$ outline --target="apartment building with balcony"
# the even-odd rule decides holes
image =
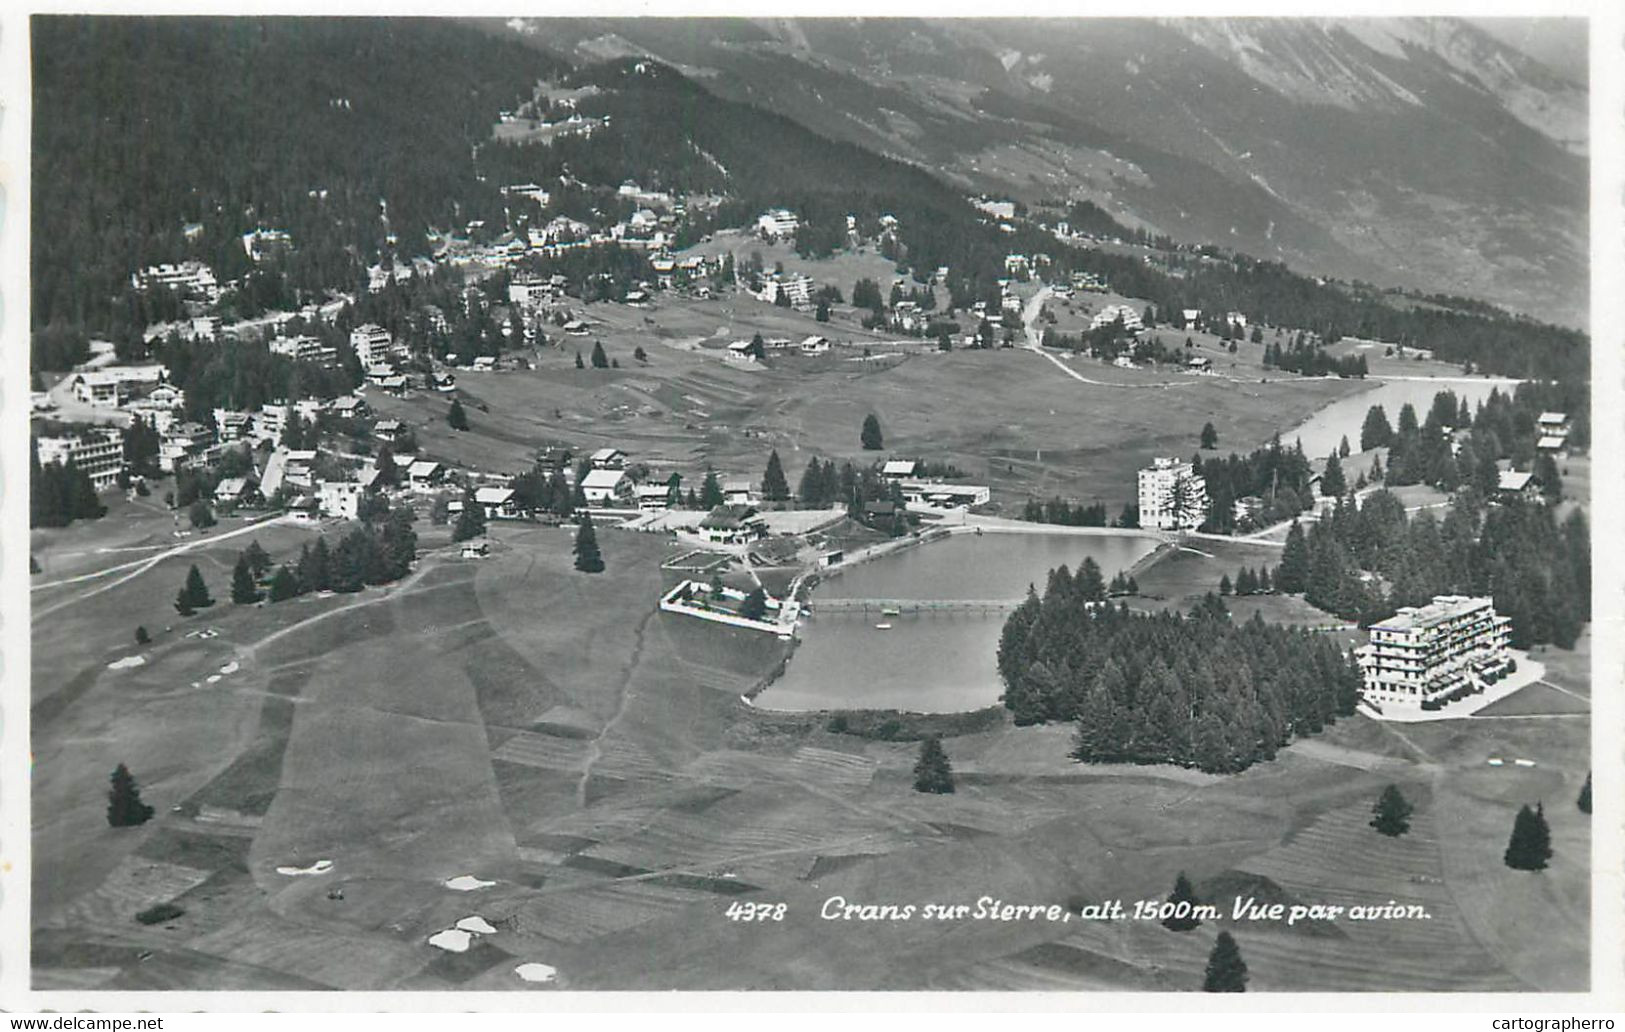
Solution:
[[[1393,617],[1371,626],[1369,643],[1356,651],[1364,679],[1364,698],[1379,705],[1400,704],[1435,708],[1456,693],[1474,691],[1510,670],[1512,659],[1509,649],[1511,620],[1497,613],[1489,597],[1437,596],[1426,606],[1401,608]]]

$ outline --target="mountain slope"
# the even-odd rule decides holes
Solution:
[[[991,190],[1035,201],[1070,196],[1091,198],[1125,221],[1191,241],[1210,241],[1327,274],[1476,296],[1571,325],[1584,325],[1587,185],[1584,90],[1466,22],[1449,20],[762,20],[701,21],[568,19],[510,25],[528,43],[579,59],[646,53],[673,64],[720,94],[778,111],[821,133],[923,165],[970,190]]]

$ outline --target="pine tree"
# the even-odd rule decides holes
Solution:
[[[1514,869],[1536,871],[1544,869],[1552,854],[1549,828],[1543,814],[1543,810],[1538,803],[1534,811],[1526,805],[1522,806],[1515,819],[1514,826],[1504,857],[1505,865]]]
[[[1200,445],[1202,449],[1211,450],[1216,448],[1218,443],[1218,434],[1212,422],[1207,422],[1202,429],[1200,436]]]
[[[1338,455],[1334,452],[1328,459],[1326,467],[1321,480],[1320,491],[1323,496],[1337,498],[1342,496],[1346,492],[1347,487]]]
[[[1592,811],[1591,792],[1592,775],[1589,771],[1586,780],[1577,800],[1577,807],[1581,812],[1589,815]]]
[[[1185,874],[1182,870],[1178,875],[1173,889],[1167,899],[1167,903],[1177,906],[1183,902],[1193,908],[1200,902]],[[1173,931],[1181,932],[1193,930],[1203,922],[1192,912],[1181,915],[1177,910],[1162,920],[1163,926]]]
[[[1340,441],[1337,452],[1339,458],[1347,458],[1351,453],[1351,448],[1347,435],[1343,435]]]
[[[590,573],[602,572],[605,567],[599,548],[591,516],[583,513],[574,545],[575,570]]]
[[[271,558],[254,538],[244,553],[248,561],[250,569],[255,578],[262,577],[270,568],[272,564]]]
[[[453,398],[448,414],[448,423],[451,428],[458,431],[467,431],[470,427],[468,419],[459,399]]]
[[[462,508],[453,530],[453,542],[460,542],[484,535],[486,529],[486,520],[484,508],[477,500],[472,489],[465,489],[462,500]]]
[[[762,496],[764,500],[772,502],[781,502],[789,499],[789,487],[777,451],[773,450],[770,454],[762,482]]]
[[[739,614],[742,618],[750,620],[761,620],[765,617],[767,608],[765,590],[759,585],[750,591],[741,603]]]
[[[1392,443],[1393,431],[1382,405],[1374,405],[1369,408],[1362,426],[1360,439],[1361,451],[1369,451],[1378,447],[1386,447]]]
[[[1219,585],[1219,594],[1222,596],[1230,596],[1232,593],[1232,584],[1228,575],[1226,574],[1221,577]]]
[[[883,449],[883,437],[881,427],[877,416],[873,412],[864,418],[860,438],[862,449],[872,451],[878,451]]]
[[[1382,792],[1373,809],[1373,818],[1368,824],[1384,835],[1397,838],[1410,830],[1409,819],[1415,808],[1407,801],[1396,785],[1389,784]]]
[[[144,625],[140,625],[136,628],[135,635],[135,640],[138,645],[146,645],[150,643],[151,639],[149,634]],[[1589,801],[1589,791],[1585,797]],[[1588,790],[1589,788],[1589,777],[1588,779]]]
[[[579,350],[577,350],[574,359],[574,365],[577,370],[585,368],[582,356]]]
[[[714,470],[707,470],[706,474],[701,487],[698,501],[700,508],[711,509],[724,503],[724,496],[719,479]]]
[[[932,736],[923,741],[918,760],[914,768],[915,781],[914,786],[916,791],[926,793],[949,794],[954,793],[954,783],[950,763],[938,737]]]
[[[194,563],[190,568],[184,584],[177,596],[175,608],[183,616],[192,615],[197,609],[209,607],[213,603],[198,567]]]
[[[247,553],[240,554],[234,568],[231,591],[232,603],[240,605],[252,604],[259,601],[260,597]]]
[[[609,364],[605,350],[600,342],[595,341],[591,354],[591,365],[595,368],[599,369],[608,368]]]
[[[640,345],[635,347],[633,354],[634,359],[640,363],[647,363],[648,357],[644,348]]]
[[[1307,587],[1310,570],[1310,555],[1307,541],[1300,523],[1294,520],[1290,528],[1283,548],[1281,561],[1277,568],[1275,584],[1279,590],[1286,593],[1300,593]]]
[[[1248,978],[1247,968],[1236,942],[1228,931],[1220,931],[1210,954],[1205,973],[1203,990],[1207,992],[1244,992]]]
[[[134,777],[125,764],[119,763],[110,776],[111,786],[107,814],[108,824],[114,827],[138,826],[149,820],[154,815],[154,808],[142,802],[137,784]]]
[[[298,594],[298,584],[297,579],[287,566],[283,565],[279,567],[271,582],[269,592],[269,601],[273,603],[282,602],[294,597]]]

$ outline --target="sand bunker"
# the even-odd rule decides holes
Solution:
[[[520,965],[515,968],[515,973],[523,980],[530,982],[543,983],[555,981],[556,969],[549,965],[533,962]]]
[[[498,930],[479,915],[473,915],[460,920],[455,924],[456,929],[476,934],[493,934]]]
[[[447,929],[432,936],[428,939],[429,944],[445,951],[459,953],[467,951],[472,939],[470,933],[456,929]]]
[[[119,669],[138,667],[146,663],[146,658],[142,655],[134,655],[121,658],[108,664],[108,668],[116,670]]]
[[[206,679],[206,683],[213,684],[219,682],[221,679],[221,675],[217,674],[209,675]]]
[[[302,868],[289,865],[276,867],[277,873],[288,876],[318,875],[326,873],[332,869],[333,865],[331,860],[321,859],[309,866]]]
[[[444,881],[444,886],[455,891],[471,891],[492,886],[497,882],[480,880],[472,875],[461,875]]]
[[[237,672],[240,668],[239,661],[233,660],[220,668],[220,674],[231,674]]]

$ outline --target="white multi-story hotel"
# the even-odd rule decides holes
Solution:
[[[322,342],[319,338],[308,335],[298,335],[290,337],[277,337],[271,340],[268,346],[271,353],[298,361],[329,365],[336,365],[338,357],[336,348]]]
[[[1394,616],[1370,627],[1370,642],[1356,651],[1364,679],[1364,697],[1379,704],[1421,704],[1441,699],[1460,689],[1472,687],[1505,671],[1512,659],[1508,652],[1511,620],[1495,612],[1491,598],[1460,596],[1437,596],[1426,606],[1401,608]]]
[[[350,343],[363,367],[368,369],[387,366],[398,353],[395,343],[387,330],[375,324],[364,324],[351,331]]]
[[[1204,478],[1195,472],[1191,463],[1173,458],[1158,457],[1153,460],[1153,465],[1140,470],[1138,476],[1139,521],[1142,528],[1162,530],[1194,530],[1206,520],[1209,505]]]
[[[57,437],[40,437],[37,441],[39,462],[43,465],[55,463],[65,465],[71,461],[76,468],[87,474],[96,489],[101,490],[115,483],[123,466],[123,440],[119,431],[105,428],[93,428],[76,435]]]
[[[760,215],[757,222],[758,230],[776,238],[793,237],[799,228],[799,217],[793,212],[781,208],[768,211]]]

